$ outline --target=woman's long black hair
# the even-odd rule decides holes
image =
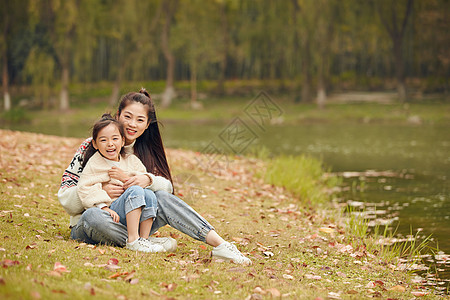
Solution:
[[[144,106],[148,106],[148,118],[149,126],[138,139],[137,137],[134,147],[134,153],[143,163],[149,173],[165,177],[173,183],[171,173],[168,164],[163,143],[161,137],[155,110],[154,105],[149,93],[143,88],[138,93],[134,92],[131,92],[123,96],[118,107],[117,118],[118,118],[126,106],[133,102],[137,102],[143,104]]]

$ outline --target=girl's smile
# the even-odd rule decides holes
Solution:
[[[121,149],[125,142],[120,133],[118,127],[114,124],[109,124],[109,125],[100,130],[96,139],[93,143],[94,148],[98,150],[102,156],[110,160],[119,161],[119,157]]]

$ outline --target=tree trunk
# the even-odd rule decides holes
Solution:
[[[228,24],[226,8],[226,2],[223,0],[220,10],[222,38],[223,45],[222,50],[220,64],[220,70],[218,79],[217,84],[217,94],[222,95],[225,93],[225,74],[228,61],[229,41]]]
[[[120,88],[125,68],[125,64],[122,64],[119,68],[116,79],[114,83],[111,96],[109,102],[109,106],[113,108],[115,108],[116,105],[120,96]]]
[[[4,110],[8,112],[11,108],[11,101],[9,93],[9,77],[8,73],[7,56],[6,45],[2,45],[4,46],[3,61],[3,65],[2,84],[3,90],[4,106]]]
[[[309,41],[308,38],[305,38],[302,43],[302,53],[303,51],[302,59],[302,81],[301,100],[304,102],[312,102],[311,99],[311,81],[310,60],[311,58]]]
[[[69,67],[65,64],[63,64],[62,69],[61,87],[60,100],[60,110],[63,111],[67,111],[69,108],[69,93],[68,89],[69,83]]]
[[[197,64],[195,60],[193,60],[190,65],[190,80],[191,100],[191,108],[196,109],[198,108],[197,97]]]
[[[406,100],[406,89],[404,69],[404,61],[402,47],[403,42],[402,41],[402,37],[400,36],[396,36],[393,41],[394,47],[394,55],[396,71],[397,89],[398,97],[400,102],[405,102]]]
[[[320,58],[319,65],[318,64],[317,87],[317,104],[319,109],[324,109],[326,100],[327,98],[326,92],[325,77],[325,59],[323,53]]]
[[[176,5],[178,3],[172,3],[172,1],[162,1],[163,9],[165,13],[165,23],[162,29],[161,40],[161,45],[162,51],[167,62],[166,73],[166,84],[165,89],[162,95],[162,100],[161,105],[164,109],[171,105],[173,98],[175,98],[176,94],[174,87],[174,76],[175,62],[175,58],[170,48],[169,43],[170,28],[174,13],[175,13]]]

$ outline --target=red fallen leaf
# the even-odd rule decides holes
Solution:
[[[200,245],[199,247],[204,250],[205,250],[208,248],[204,245]]]
[[[65,294],[67,293],[63,290],[52,290],[53,293],[58,293]]]
[[[165,257],[169,257],[176,256],[176,254],[174,253],[170,253]]]
[[[118,272],[116,273],[109,276],[108,275],[108,279],[114,279],[121,276],[127,275],[130,273],[126,272]]]
[[[13,261],[9,259],[5,259],[5,260],[1,262],[2,267],[5,268],[16,265],[18,265],[21,263],[18,261],[17,260]]]
[[[118,265],[118,260],[115,258],[110,258],[107,263],[109,265]]]
[[[135,273],[135,270],[131,271],[123,280],[129,282],[131,281],[132,277],[134,277]]]
[[[71,272],[69,271],[68,271],[66,267],[59,262],[55,262],[54,266],[54,270],[52,271],[55,271],[59,273],[67,272]]]
[[[33,249],[34,249],[38,246],[35,244],[31,244],[26,246],[26,250]]]
[[[0,285],[5,285],[6,283],[3,277],[0,277]]]

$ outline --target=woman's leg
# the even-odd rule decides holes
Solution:
[[[127,234],[126,226],[120,223],[114,222],[109,213],[97,207],[93,207],[86,210],[82,215],[76,226],[73,227],[71,231],[71,239],[77,240],[91,244],[109,244],[122,247],[126,244]]]
[[[206,242],[206,237],[210,231],[214,229],[209,223],[186,203],[177,197],[165,191],[156,191],[155,194],[158,202],[158,209],[156,218],[153,223],[150,235],[155,232],[161,227],[168,225],[178,230],[199,241]]]
[[[197,240],[205,242],[214,247],[212,251],[212,257],[224,260],[229,260],[239,264],[248,265],[252,264],[251,260],[246,257],[237,249],[235,245],[225,241],[220,237],[209,223],[187,204],[177,197],[164,191],[155,192],[158,202],[158,212],[152,228],[152,233],[156,231],[159,228],[167,224],[176,229],[188,235]]]

